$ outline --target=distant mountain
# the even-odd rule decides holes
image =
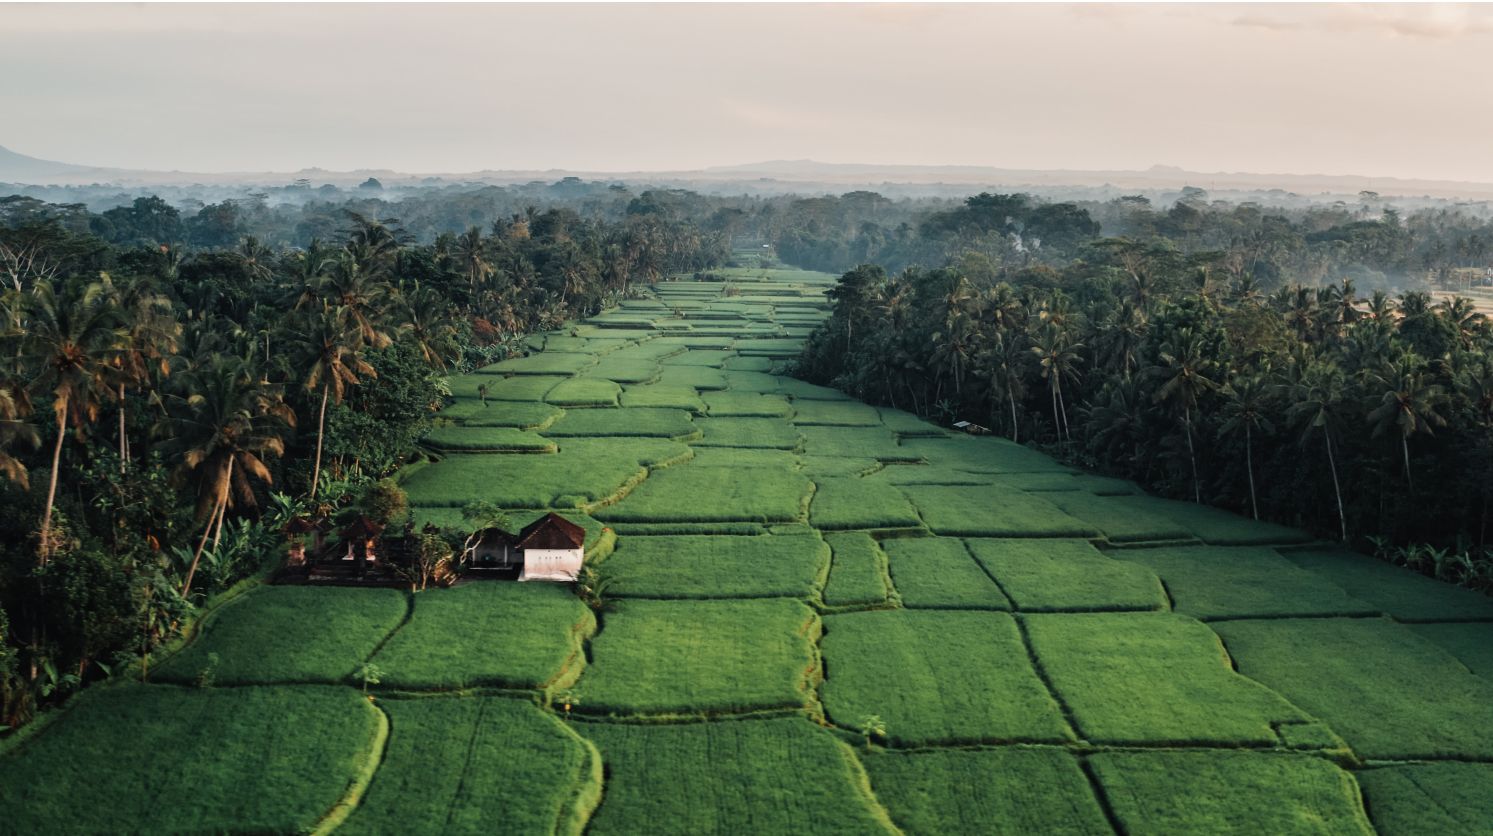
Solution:
[[[906,165],[821,162],[807,159],[779,160],[677,171],[489,170],[474,172],[403,173],[387,170],[334,171],[309,167],[296,172],[168,172],[83,166],[34,158],[0,147],[0,183],[39,185],[84,185],[97,183],[125,186],[178,185],[283,185],[303,177],[314,184],[355,185],[373,176],[386,185],[413,185],[432,177],[447,181],[504,184],[557,180],[564,177],[693,188],[751,183],[754,191],[820,193],[895,185],[903,188],[925,186],[953,190],[1045,190],[1066,187],[1102,187],[1130,191],[1175,191],[1189,185],[1213,191],[1262,192],[1276,189],[1306,196],[1352,196],[1365,189],[1389,196],[1426,196],[1470,200],[1493,200],[1493,184],[1439,180],[1416,180],[1355,175],[1290,174],[1190,171],[1170,165],[1155,165],[1145,170],[1030,170],[968,165]]]

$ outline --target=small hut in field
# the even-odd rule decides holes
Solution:
[[[305,566],[308,544],[312,555],[319,554],[325,546],[326,527],[323,519],[298,516],[291,519],[283,529],[287,537],[288,549],[288,565],[294,567]]]
[[[359,515],[340,531],[340,535],[347,545],[347,551],[344,560],[360,560],[370,564],[376,564],[378,560],[378,543],[385,527],[363,515]]]
[[[538,581],[572,582],[578,578],[584,559],[585,529],[552,512],[534,521],[515,535],[497,528],[491,528],[475,533],[469,556],[470,577],[512,577],[515,570],[519,581]]]

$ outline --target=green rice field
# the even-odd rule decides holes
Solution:
[[[449,380],[452,397],[423,441],[424,458],[399,473],[415,522],[463,532],[462,507],[479,500],[507,509],[516,528],[553,509],[583,526],[595,600],[584,601],[571,585],[470,579],[425,591],[309,585],[255,586],[207,613],[178,648],[153,660],[147,682],[102,682],[0,746],[0,833],[550,833],[1439,834],[1493,832],[1493,600],[1275,526],[1191,503],[1148,496],[1131,483],[1084,472],[1007,439],[959,434],[936,422],[784,376],[808,328],[828,315],[829,274],[752,267],[718,271],[727,282],[668,281],[602,315],[526,339],[530,353]]]

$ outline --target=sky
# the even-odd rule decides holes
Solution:
[[[682,170],[781,159],[892,164],[956,164],[1028,169],[1141,169],[1162,163],[1192,170],[1343,174],[1493,182],[1493,114],[1485,95],[1493,73],[1493,7],[1358,5],[519,5],[0,5],[0,145],[31,156],[86,165],[192,171],[275,171],[380,168],[419,173],[549,169],[604,171]]]

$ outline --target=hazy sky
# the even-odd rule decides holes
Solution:
[[[1359,174],[1493,181],[1493,7],[1299,6],[482,5],[185,5],[35,6],[0,4],[0,145],[34,156],[93,165],[199,171],[388,168],[416,172],[459,172],[487,168],[676,169],[777,159],[918,164],[973,164],[1020,168],[1144,168],[1159,162],[1197,170]]]

